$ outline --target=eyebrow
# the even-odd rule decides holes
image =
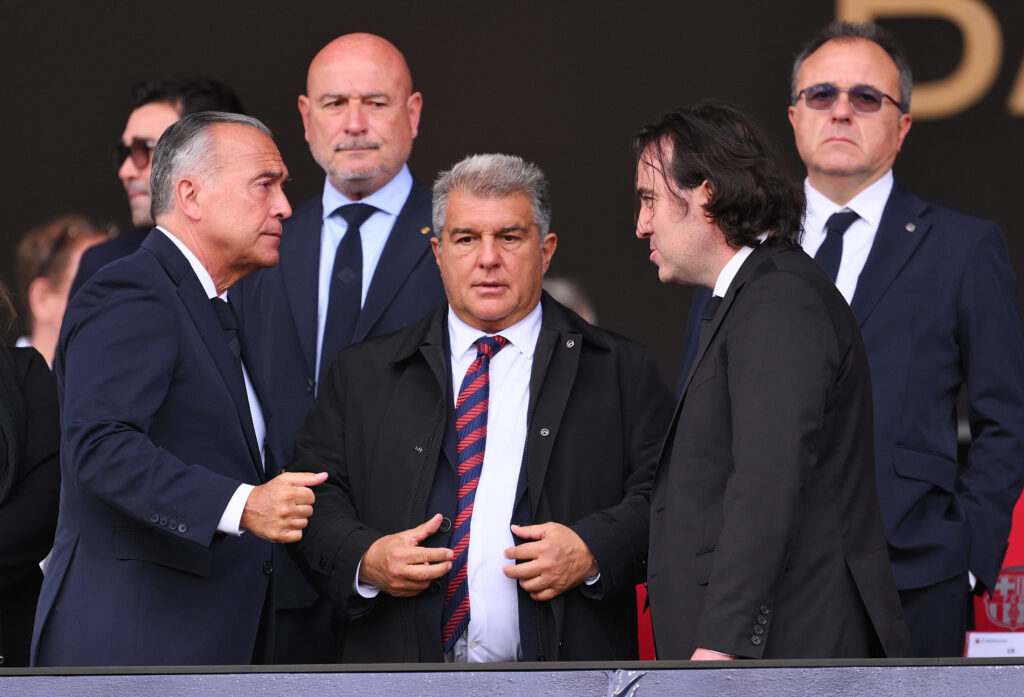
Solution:
[[[283,179],[286,175],[286,171],[276,170],[267,170],[259,173],[252,178],[253,182],[263,179]]]
[[[453,228],[449,229],[449,235],[466,234],[484,234],[476,228],[468,227],[464,227],[460,228]],[[499,228],[494,234],[499,234],[518,231],[527,232],[530,230],[529,226],[515,225]]]
[[[379,92],[361,93],[347,93],[329,92],[322,94],[320,100],[342,98],[350,99],[357,98],[363,100],[371,99],[388,98],[387,92]]]

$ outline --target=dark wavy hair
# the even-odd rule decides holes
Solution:
[[[723,232],[729,247],[758,246],[762,235],[767,233],[772,241],[798,247],[801,235],[805,201],[803,189],[786,174],[772,145],[752,120],[736,107],[722,101],[705,101],[689,107],[679,108],[644,126],[634,140],[634,152],[637,165],[644,158],[650,158],[650,163],[661,172],[685,214],[689,205],[678,193],[695,188],[708,181],[712,197],[704,208]]]

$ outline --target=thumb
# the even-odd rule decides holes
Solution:
[[[425,539],[435,533],[438,529],[444,517],[439,512],[430,519],[418,526],[410,530],[411,535],[413,542],[417,545]]]
[[[278,476],[284,483],[297,487],[310,487],[318,485],[324,482],[327,478],[327,472],[314,473],[304,472],[285,472]]]
[[[521,526],[513,524],[509,527],[514,535],[523,539],[538,540],[544,537],[546,530],[546,524],[539,525]]]

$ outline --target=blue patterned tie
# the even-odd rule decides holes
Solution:
[[[456,403],[456,424],[458,463],[457,515],[452,530],[452,547],[454,554],[451,569],[447,576],[447,590],[442,610],[442,639],[444,654],[450,652],[456,641],[467,628],[470,617],[470,600],[468,592],[467,565],[471,518],[477,485],[481,474],[485,449],[488,413],[489,381],[489,360],[509,342],[503,336],[485,337],[476,340],[477,356],[464,377]]]

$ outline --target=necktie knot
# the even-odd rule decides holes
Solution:
[[[708,304],[702,317],[703,321],[708,321],[713,320],[723,299],[721,296],[713,296],[709,299]]]
[[[477,348],[478,355],[484,355],[490,358],[509,343],[507,339],[499,335],[491,337],[485,336],[480,338],[474,343]]]
[[[228,301],[219,297],[215,297],[210,299],[216,315],[222,329],[226,331],[238,331],[238,321]]]
[[[844,209],[831,215],[826,224],[826,231],[830,234],[837,234],[841,235],[845,233],[852,223],[856,221],[860,216],[852,210]]]
[[[379,210],[371,205],[358,203],[356,204],[347,204],[336,209],[334,214],[339,215],[346,221],[349,229],[358,228],[374,213]]]

